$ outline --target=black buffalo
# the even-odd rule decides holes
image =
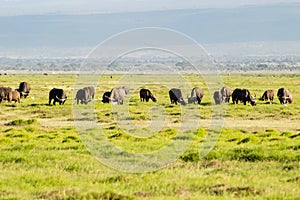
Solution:
[[[183,98],[182,95],[182,94],[181,90],[176,88],[172,88],[169,92],[169,96],[170,98],[171,104],[174,104],[175,102],[176,106],[178,101],[181,105],[186,105],[186,103]]]
[[[200,104],[204,95],[204,92],[202,88],[196,87],[192,89],[191,93],[191,97],[189,98],[188,99],[188,103],[194,103],[198,102],[196,103]]]
[[[26,98],[29,94],[31,87],[30,89],[30,84],[26,82],[22,82],[19,84],[19,88],[16,90],[20,93],[20,97],[22,98]]]
[[[281,104],[283,104],[292,103],[293,99],[293,97],[291,93],[290,93],[288,89],[284,88],[280,88],[277,93],[277,96]]]
[[[105,103],[109,103],[110,101],[111,91],[108,91],[104,92],[104,93],[102,97],[102,102]]]
[[[240,101],[244,103],[245,106],[246,104],[246,102],[250,102],[252,106],[255,106],[256,105],[256,101],[254,99],[251,95],[249,90],[247,89],[243,89],[237,88],[233,91],[232,96],[233,105],[234,104],[238,104],[238,101]]]
[[[60,105],[63,105],[65,102],[67,98],[67,96],[63,89],[53,88],[49,93],[49,102],[48,104],[50,105],[53,98],[54,102],[53,100],[53,104],[54,106],[56,102],[59,102]]]
[[[4,86],[0,87],[0,103],[1,103],[6,100],[9,102],[13,101],[12,100],[12,88],[8,87],[2,87]]]
[[[274,90],[273,90],[269,89],[271,90],[266,90],[261,97],[261,98],[258,99],[262,101],[268,100],[273,101],[274,99]]]
[[[222,100],[221,101],[225,103],[229,103],[231,95],[232,95],[232,92],[230,88],[228,87],[222,87],[221,91],[220,91],[222,96]]]
[[[144,102],[146,100],[147,103],[149,100],[150,99],[154,102],[158,101],[157,100],[154,95],[153,95],[149,89],[141,89],[140,92],[140,101]]]
[[[213,98],[214,97],[215,104],[220,104],[222,101],[222,95],[220,91],[215,91],[214,94]]]
[[[125,97],[129,92],[129,88],[127,86],[124,86],[120,87],[116,87],[111,90],[111,94],[109,99],[112,103],[113,104],[117,104],[119,105],[124,103]]]

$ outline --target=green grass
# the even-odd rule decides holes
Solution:
[[[300,114],[299,75],[240,75],[222,76],[224,84],[233,89],[237,87],[247,88],[258,97],[267,89],[276,89],[285,86],[294,94],[294,103],[284,107],[278,103],[270,104],[259,102],[257,106],[227,104],[224,125],[213,150],[203,157],[199,157],[199,152],[207,135],[212,112],[211,98],[203,80],[195,75],[185,75],[191,86],[199,86],[204,88],[205,95],[201,105],[188,105],[184,108],[169,104],[168,85],[184,87],[183,83],[175,81],[172,76],[132,75],[127,83],[132,87],[127,114],[121,111],[124,106],[113,106],[99,101],[104,91],[108,91],[123,76],[115,74],[111,80],[110,75],[102,76],[97,85],[95,105],[96,120],[102,129],[105,136],[113,145],[132,153],[149,153],[160,150],[173,140],[186,141],[193,139],[187,151],[176,160],[160,170],[144,173],[124,173],[106,166],[97,160],[87,149],[75,126],[72,111],[74,100],[74,86],[77,76],[69,75],[9,75],[0,77],[0,85],[17,87],[20,81],[26,81],[31,84],[32,90],[27,99],[22,99],[20,104],[4,102],[0,106],[0,199],[163,199],[300,199],[300,152],[300,130],[299,126]],[[200,126],[185,135],[177,136],[185,109],[192,111],[189,116],[200,120]],[[62,88],[67,91],[68,99],[65,105],[48,106],[48,93],[52,87]],[[138,90],[142,87],[148,87],[158,99],[157,103],[143,103],[139,101]],[[162,123],[163,128],[158,129],[148,127],[155,118]],[[85,122],[91,120],[87,110],[81,121]],[[138,126],[138,130],[126,126],[126,122]],[[184,92],[184,99],[189,93],[189,87]],[[79,108],[85,108],[92,105],[80,105]],[[114,121],[117,116],[121,121]]]

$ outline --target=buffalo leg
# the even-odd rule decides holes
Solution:
[[[198,104],[202,103],[201,102],[201,100],[198,96],[197,98]]]

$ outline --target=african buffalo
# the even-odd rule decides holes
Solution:
[[[20,93],[16,90],[14,90],[10,93],[12,93],[12,99],[10,100],[15,101],[16,104],[16,102],[20,103]]]
[[[216,91],[215,90],[214,95],[215,104],[220,104],[222,101],[222,95],[220,91]]]
[[[177,106],[177,102],[181,103],[181,105],[186,105],[186,103],[183,98],[182,95],[182,94],[181,90],[176,88],[172,88],[169,92],[169,96],[170,98],[171,104],[175,103]]]
[[[87,98],[90,99],[94,99],[95,92],[95,88],[93,87],[84,87],[86,88],[82,88],[87,91],[87,96],[88,94]]]
[[[188,99],[188,103],[194,103],[198,102],[196,103],[200,104],[204,95],[204,92],[202,88],[196,87],[192,89],[191,93],[191,97],[189,98]]]
[[[277,93],[277,96],[281,104],[283,104],[292,103],[293,99],[293,97],[291,93],[290,93],[288,89],[284,88],[280,88]]]
[[[19,88],[16,90],[20,93],[20,97],[22,98],[26,98],[27,97],[29,93],[31,88],[30,87],[29,83],[25,82],[21,82],[19,85]]]
[[[230,88],[228,87],[222,87],[221,92],[220,90],[221,94],[221,99],[222,99],[221,101],[225,103],[229,103],[230,99],[230,97],[232,94],[232,92]]]
[[[127,86],[123,86],[121,87],[116,87],[111,90],[111,93],[110,98],[109,98],[113,105],[114,104],[119,104],[117,105],[123,104],[125,97],[129,92],[129,88]]]
[[[75,100],[77,100],[77,104],[79,104],[79,100],[81,104],[88,104],[89,100],[90,101],[89,97],[88,90],[84,88],[85,89],[79,89],[76,94]]]
[[[12,100],[12,88],[8,87],[0,87],[0,103],[3,103],[1,102],[7,100],[9,102],[13,101]]]
[[[53,104],[54,106],[56,102],[59,102],[60,105],[63,105],[65,102],[67,98],[66,94],[63,89],[53,88],[49,93],[49,103],[48,103],[50,106],[52,98],[54,101],[53,100]]]
[[[109,103],[110,101],[111,92],[110,91],[106,91],[106,93],[105,91],[102,97],[102,102],[105,103]]]
[[[246,102],[250,102],[252,106],[256,106],[256,101],[252,99],[254,99],[251,95],[249,90],[247,89],[243,89],[237,88],[233,91],[232,96],[233,105],[234,104],[238,104],[238,101],[240,101],[244,103],[245,106],[246,104]]]
[[[140,89],[140,101],[144,102],[146,100],[147,103],[149,100],[150,99],[154,102],[158,101],[157,100],[154,95],[153,95],[149,89]]]
[[[293,97],[291,93],[290,92],[289,99],[288,97],[287,102],[291,104],[293,100]]]
[[[129,93],[129,87],[127,86],[122,86],[121,88],[124,90],[126,95]]]
[[[266,90],[261,97],[261,98],[258,99],[262,101],[268,100],[273,101],[274,99],[274,90],[273,90],[269,89],[271,90]]]

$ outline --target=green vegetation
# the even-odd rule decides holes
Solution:
[[[21,103],[0,103],[0,199],[163,199],[295,199],[300,198],[300,131],[299,127],[300,115],[300,97],[299,93],[300,75],[222,75],[223,83],[233,89],[237,87],[247,88],[258,97],[267,89],[288,88],[294,97],[294,103],[286,106],[280,105],[277,98],[273,104],[259,101],[257,106],[227,104],[224,125],[215,147],[204,158],[199,157],[199,151],[207,134],[212,115],[211,97],[201,77],[194,75],[183,75],[191,86],[203,86],[205,94],[201,105],[186,105],[186,109],[198,109],[191,116],[200,119],[200,127],[190,132],[193,141],[188,150],[175,161],[162,169],[146,173],[125,173],[109,168],[97,160],[86,148],[84,143],[78,133],[73,119],[74,85],[77,79],[75,75],[9,75],[0,77],[0,85],[16,88],[21,81],[30,82],[32,90],[26,100],[21,98]],[[159,150],[175,139],[183,142],[191,137],[183,135],[176,137],[182,118],[181,106],[169,104],[168,89],[169,83],[179,87],[187,87],[169,75],[132,75],[126,83],[130,86],[132,95],[129,100],[128,115],[124,114],[121,108],[126,106],[114,106],[100,102],[103,92],[108,91],[121,79],[122,75],[104,75],[98,82],[94,103],[96,118],[106,137],[112,144],[132,153],[148,153]],[[62,88],[67,92],[68,98],[65,105],[48,105],[48,93],[53,87]],[[158,99],[157,103],[152,102],[146,103],[140,102],[138,92],[141,87],[148,87]],[[165,112],[164,127],[152,133],[148,127],[152,120],[162,121],[160,111]],[[120,126],[120,122],[133,123],[139,127],[138,131],[148,137],[137,137],[137,130],[124,126]],[[183,91],[185,99],[191,88]],[[83,122],[90,119],[87,112],[85,118],[81,119]],[[79,105],[79,108],[85,108],[93,105]]]

